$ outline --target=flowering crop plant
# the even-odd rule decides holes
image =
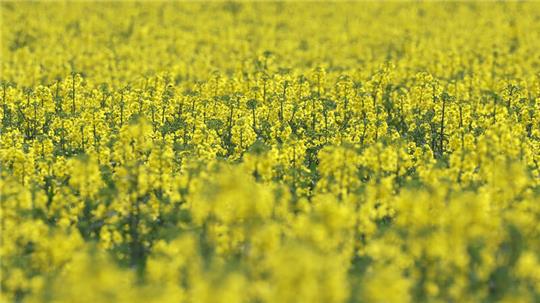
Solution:
[[[0,38],[0,220],[1,302],[110,302],[277,303],[540,302],[540,2],[51,2],[1,1]]]

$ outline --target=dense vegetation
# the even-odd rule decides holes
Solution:
[[[479,302],[540,302],[540,3],[149,3],[69,3],[1,2],[0,160],[2,302]]]

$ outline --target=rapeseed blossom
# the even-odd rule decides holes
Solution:
[[[2,302],[530,302],[540,302],[540,57],[540,4],[532,2],[464,3],[350,2],[323,3],[281,2],[7,2],[0,3],[1,46],[0,105],[0,258]]]

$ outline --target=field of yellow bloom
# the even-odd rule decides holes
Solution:
[[[152,302],[234,303],[293,303],[540,302],[540,2],[16,2],[2,1],[0,23],[0,221],[1,302],[147,303]]]

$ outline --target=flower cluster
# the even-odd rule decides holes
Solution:
[[[536,3],[370,3],[120,2],[74,3],[2,2],[1,8],[0,145],[0,254],[2,301],[11,302],[438,302],[540,302],[540,74],[540,5]]]

